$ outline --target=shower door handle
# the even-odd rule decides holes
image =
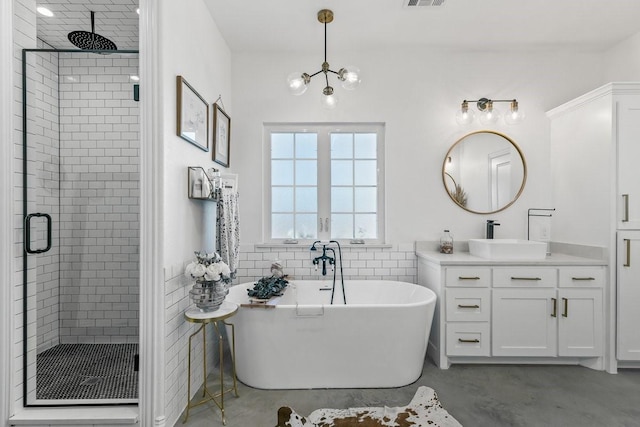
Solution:
[[[51,216],[45,213],[34,213],[26,216],[25,222],[25,251],[30,254],[37,254],[46,252],[50,250],[52,245],[52,234],[51,227],[52,221]],[[31,219],[35,217],[43,217],[46,219],[47,229],[47,246],[43,249],[31,249]]]

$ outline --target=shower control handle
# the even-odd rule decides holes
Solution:
[[[45,213],[33,213],[26,216],[25,221],[25,251],[29,254],[38,254],[46,252],[50,250],[52,245],[52,226],[51,228],[52,221],[51,216]],[[31,220],[35,217],[43,217],[46,219],[47,229],[47,244],[45,248],[41,249],[31,249]]]

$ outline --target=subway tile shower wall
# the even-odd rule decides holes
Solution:
[[[61,282],[60,343],[122,343],[138,341],[139,261],[139,121],[138,105],[132,98],[133,81],[130,76],[138,74],[138,61],[136,57],[124,55],[106,55],[61,53],[59,59],[60,121],[60,200]]]
[[[60,216],[60,176],[59,157],[60,141],[59,137],[58,78],[58,54],[49,52],[43,52],[29,56],[29,85],[33,99],[30,100],[28,112],[29,148],[28,157],[40,160],[32,164],[39,165],[32,171],[35,175],[35,192],[30,192],[30,201],[35,201],[38,212],[48,212],[54,219]],[[60,248],[55,244],[48,252],[30,256],[35,262],[37,278],[37,348],[39,353],[59,344],[59,280],[60,276],[59,267]],[[59,241],[59,221],[53,221],[52,226],[52,241]],[[37,236],[36,248],[46,247],[46,236],[42,230]],[[39,41],[38,48],[50,47]]]
[[[416,283],[417,279],[417,259],[415,253],[414,242],[413,243],[395,244],[390,247],[368,247],[343,245],[342,252],[342,265],[345,280],[392,280]],[[323,279],[320,270],[316,271],[311,261],[312,257],[309,247],[275,247],[247,245],[241,245],[239,266],[235,283],[253,282],[264,276],[270,275],[270,268],[273,261],[278,260],[283,264],[285,274],[296,279],[305,279],[314,280]],[[340,277],[339,263],[336,277]],[[332,278],[333,273],[329,271],[327,277]]]

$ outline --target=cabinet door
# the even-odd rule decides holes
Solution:
[[[492,348],[493,356],[557,356],[557,318],[558,308],[555,288],[532,289],[528,288],[513,289],[504,288],[493,290],[492,307]]]
[[[561,289],[558,294],[558,352],[559,356],[591,357],[601,356],[603,352],[603,312],[602,289],[584,289],[574,288],[572,289]]]
[[[618,229],[640,229],[640,176],[637,161],[640,157],[640,100],[635,99],[621,99],[616,103],[617,125],[618,198]]]
[[[618,328],[617,339],[617,356],[618,360],[633,361],[640,361],[640,232],[627,232],[618,232],[617,259],[617,324]]]

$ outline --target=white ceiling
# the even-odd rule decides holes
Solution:
[[[54,13],[54,17],[47,17],[37,14],[37,20],[36,24],[38,37],[46,42],[52,47],[60,49],[77,49],[67,38],[68,33],[72,31],[91,31],[90,11],[95,11],[95,33],[107,38],[114,42],[119,50],[138,49],[139,32],[138,27],[139,16],[136,12],[138,5],[138,0],[37,0],[38,6],[45,6]]]
[[[232,52],[262,51],[299,52],[323,48],[323,26],[317,20],[317,10],[328,8],[334,11],[335,19],[328,27],[329,50],[371,50],[409,46],[424,46],[436,48],[481,50],[546,49],[566,48],[588,50],[605,49],[640,31],[640,0],[445,0],[442,6],[404,7],[405,0],[204,0]],[[138,0],[38,0],[38,4],[46,6],[54,12],[54,18],[37,17],[38,36],[55,48],[75,48],[67,39],[68,32],[76,30],[91,31],[90,10],[96,11],[96,33],[114,41],[119,49],[138,49]]]
[[[597,50],[604,49],[640,31],[640,0],[445,0],[443,6],[403,7],[404,0],[204,0],[232,52],[253,51],[281,51],[300,52],[323,43],[323,26],[316,20],[317,10],[328,8],[334,11],[335,19],[327,28],[329,49],[370,50],[408,46],[423,46],[452,49],[552,49],[563,48]]]

